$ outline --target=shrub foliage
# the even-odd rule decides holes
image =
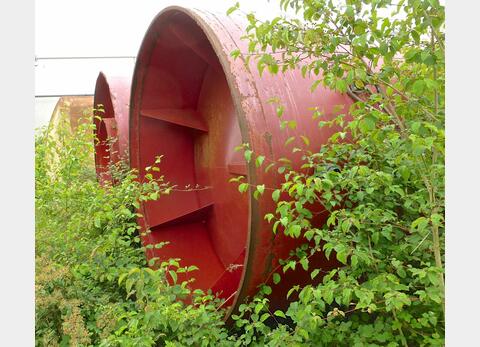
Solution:
[[[303,74],[315,78],[312,89],[321,84],[339,92],[346,93],[355,101],[347,114],[338,113],[333,121],[327,121],[317,109],[312,116],[318,120],[318,128],[331,127],[339,129],[319,151],[309,150],[309,139],[303,137],[303,146],[293,146],[297,142],[286,140],[293,152],[303,152],[301,169],[294,170],[281,160],[276,165],[285,182],[273,192],[272,197],[277,203],[276,213],[265,216],[272,225],[292,237],[305,237],[316,245],[297,249],[283,269],[285,274],[296,265],[308,268],[310,257],[319,251],[337,259],[343,265],[324,275],[321,285],[291,288],[300,292],[298,301],[291,304],[286,312],[278,312],[278,316],[288,318],[294,328],[274,331],[284,339],[291,339],[292,343],[341,346],[386,345],[391,346],[442,345],[444,338],[444,22],[444,7],[436,0],[362,0],[331,1],[327,0],[281,0],[279,6],[289,14],[266,21],[258,20],[253,13],[245,14],[249,24],[245,37],[249,42],[249,52],[233,51],[233,57],[244,55],[247,60],[255,59],[259,70],[275,74],[294,68],[300,68]],[[309,207],[319,202],[330,216],[323,226],[314,225]],[[280,124],[290,123],[279,104]],[[322,273],[322,269],[309,268],[312,279]],[[240,7],[238,3],[230,11],[236,11]],[[286,194],[289,200],[278,199]]]
[[[84,122],[72,136],[67,123],[60,124],[55,133],[46,131],[40,132],[36,139],[36,156],[35,160],[36,182],[36,344],[40,346],[87,346],[91,345],[110,346],[152,346],[158,343],[165,345],[209,345],[226,335],[223,329],[222,311],[217,309],[221,304],[211,296],[191,292],[187,287],[187,282],[171,285],[167,281],[167,276],[175,276],[180,272],[194,271],[196,267],[182,268],[180,258],[160,263],[154,259],[148,265],[145,259],[145,249],[141,244],[137,219],[142,217],[136,212],[141,201],[156,199],[163,194],[167,194],[171,187],[149,175],[144,183],[140,183],[135,172],[123,171],[120,164],[115,174],[124,178],[116,185],[99,186],[92,163],[93,157],[93,132],[88,122]],[[188,305],[178,301],[191,293],[193,297],[192,303]],[[158,170],[159,159],[148,169]],[[169,247],[164,244],[159,244],[154,247]]]

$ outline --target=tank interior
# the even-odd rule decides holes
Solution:
[[[142,47],[150,45],[148,52],[140,63],[144,65],[143,79],[138,81],[140,90],[140,113],[138,121],[139,147],[139,167],[144,168],[153,164],[156,156],[163,155],[160,169],[165,181],[175,185],[175,189],[168,195],[162,195],[158,200],[145,203],[145,222],[151,231],[150,238],[155,243],[166,241],[171,243],[155,252],[155,256],[163,260],[171,258],[182,258],[181,266],[195,265],[200,269],[178,279],[196,278],[191,287],[204,290],[211,289],[222,298],[231,298],[239,286],[245,256],[248,231],[248,196],[238,192],[238,185],[228,182],[231,177],[246,176],[246,167],[242,152],[233,150],[242,141],[231,93],[219,60],[202,29],[189,17],[181,12],[171,11],[152,24]]]

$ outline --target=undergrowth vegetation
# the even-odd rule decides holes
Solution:
[[[155,199],[168,191],[168,186],[159,180],[149,180],[140,184],[135,172],[117,170],[116,174],[123,178],[118,185],[101,187],[97,181],[95,171],[91,164],[93,157],[93,133],[90,125],[86,121],[72,135],[66,123],[60,124],[55,132],[41,131],[36,139],[36,289],[36,343],[40,346],[87,346],[91,345],[112,346],[151,346],[157,343],[169,345],[209,345],[225,336],[222,320],[223,311],[217,309],[220,303],[212,297],[201,293],[190,293],[185,283],[168,285],[166,273],[192,271],[196,269],[181,267],[181,261],[176,259],[156,264],[156,270],[150,268],[145,259],[145,250],[141,244],[136,211],[141,201]],[[186,305],[177,300],[191,294],[193,298],[192,304]],[[159,244],[154,247],[169,246]]]
[[[273,198],[278,208],[266,217],[272,225],[272,231],[313,242],[292,252],[292,256],[273,277],[275,284],[297,266],[307,268],[313,278],[324,275],[319,285],[293,286],[299,297],[284,311],[270,311],[268,295],[275,287],[260,290],[258,296],[241,305],[230,327],[223,323],[222,302],[207,293],[191,292],[187,283],[168,284],[167,277],[190,270],[195,278],[195,267],[183,268],[180,259],[147,264],[141,240],[137,209],[142,201],[160,199],[171,187],[160,179],[139,180],[135,172],[115,167],[120,178],[117,185],[100,186],[91,163],[93,159],[93,125],[82,123],[73,135],[61,124],[55,132],[45,130],[37,135],[35,165],[36,235],[36,345],[41,346],[237,346],[241,345],[298,346],[440,346],[444,343],[444,8],[436,1],[347,0],[334,2],[323,0],[281,0],[281,7],[297,13],[297,18],[278,17],[270,21],[261,21],[252,14],[246,14],[249,24],[245,38],[250,42],[248,52],[233,51],[231,56],[255,59],[259,71],[273,74],[292,68],[300,68],[304,74],[316,78],[313,89],[321,83],[339,92],[348,93],[354,101],[348,113],[339,113],[334,120],[327,120],[318,108],[313,112],[319,128],[335,126],[338,130],[320,150],[311,150],[307,138],[290,139],[286,145],[303,154],[302,167],[292,167],[284,159],[264,169],[277,171],[285,181],[268,196],[264,186],[257,187],[256,198]],[[328,273],[309,266],[309,259],[319,251],[337,259],[342,266]],[[324,225],[315,225],[308,207],[319,202],[330,216]],[[277,99],[280,126],[296,127]],[[252,153],[244,143],[246,160],[255,160],[259,167],[265,163],[263,153]],[[189,305],[179,300],[190,295],[194,298]],[[161,170],[159,159],[151,166]],[[240,4],[229,11],[238,11]]]

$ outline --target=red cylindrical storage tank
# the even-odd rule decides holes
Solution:
[[[112,166],[122,161],[128,164],[129,136],[129,103],[131,87],[131,73],[118,76],[111,76],[101,71],[97,77],[94,96],[94,119],[96,140],[95,145],[95,165],[98,178],[100,182],[112,181]]]
[[[247,164],[242,153],[233,148],[242,143],[248,143],[256,155],[264,155],[267,163],[286,156],[292,158],[291,149],[284,146],[285,140],[293,135],[305,135],[309,137],[311,150],[319,150],[334,130],[318,129],[317,122],[312,120],[312,107],[318,106],[326,118],[333,117],[338,105],[349,105],[352,101],[346,96],[320,87],[313,93],[309,92],[313,79],[303,79],[299,70],[260,76],[253,58],[249,69],[245,68],[245,60],[231,58],[230,53],[236,49],[247,53],[246,43],[240,39],[244,32],[245,25],[225,15],[178,7],[169,7],[158,14],[152,22],[143,40],[137,59],[132,84],[130,130],[130,164],[144,174],[143,169],[153,163],[157,155],[164,155],[160,168],[165,180],[177,186],[177,190],[152,202],[143,204],[144,227],[151,230],[144,239],[144,243],[171,242],[167,247],[149,250],[148,257],[181,258],[184,265],[196,265],[201,269],[191,274],[195,278],[194,287],[211,290],[227,300],[228,316],[247,296],[251,297],[277,266],[278,260],[287,258],[290,250],[303,241],[289,238],[280,233],[275,236],[263,215],[275,211],[275,204],[267,193],[258,200],[253,199],[254,188],[246,194],[239,194],[238,185],[227,182],[230,178],[244,175],[252,187],[263,184],[268,188],[279,187],[283,177],[274,170],[265,172],[264,167],[257,168],[254,160]],[[282,306],[289,286],[295,283],[304,284],[311,280],[307,273],[300,269],[274,287],[271,299],[273,306]],[[280,131],[276,106],[268,100],[277,96],[283,105],[285,117],[297,121],[297,128]],[[320,255],[315,262],[326,270],[337,265]],[[301,160],[299,155],[292,159],[298,164]]]

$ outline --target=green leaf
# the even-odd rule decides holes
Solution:
[[[277,230],[277,229],[280,224],[280,221],[276,221],[273,226],[272,230],[275,235]]]
[[[169,273],[173,280],[173,283],[177,283],[177,275],[175,271],[171,270],[169,270]]]
[[[424,80],[416,80],[412,86],[412,92],[417,95],[419,96],[422,95],[425,89],[426,85]]]
[[[264,217],[264,219],[268,221],[270,223],[271,221],[274,217],[274,215],[270,213],[268,215],[267,213]]]
[[[293,286],[292,289],[291,287],[287,293],[287,299],[289,298],[291,294],[294,294],[292,293],[299,290],[299,286],[297,285]]]
[[[257,155],[256,162],[256,167],[260,167],[264,161],[265,160],[265,156],[260,156],[262,155],[258,156]]]
[[[278,310],[277,309],[274,313],[275,316],[283,318],[287,318],[286,317],[283,311]]]
[[[304,236],[308,241],[312,240],[312,239],[315,234],[315,230],[314,229],[311,229],[307,230],[304,234]]]
[[[397,274],[398,274],[400,278],[406,278],[406,274],[405,270],[401,267],[399,267],[395,270],[397,270]]]
[[[160,243],[156,243],[154,246],[155,249],[160,249],[164,247],[164,246],[168,244],[168,242],[158,242]]]
[[[276,63],[272,63],[268,65],[269,72],[273,74],[276,74],[277,73],[279,68],[277,64]]]
[[[265,171],[266,174],[275,164],[276,163],[271,163],[265,168],[264,172]]]
[[[422,217],[417,218],[416,220],[411,223],[411,228],[413,229],[417,228],[419,230],[424,230],[428,224],[428,219],[422,216]]]
[[[320,273],[320,269],[315,269],[311,272],[310,276],[312,280]]]
[[[408,181],[409,177],[410,177],[411,173],[408,167],[404,166],[401,166],[399,169],[400,174],[402,177],[404,181]]]
[[[326,303],[330,305],[331,304],[332,304],[334,296],[332,290],[325,290],[323,293],[323,297]]]
[[[261,310],[262,312],[263,307],[264,307],[263,303],[260,303],[256,304],[256,305],[254,309],[254,311],[257,315]]]
[[[310,139],[309,141],[308,137],[302,135],[301,137],[306,146],[309,146],[310,144]]]
[[[242,193],[246,192],[248,190],[249,186],[249,184],[247,183],[241,183],[238,188],[239,192]]]
[[[300,261],[299,261],[302,267],[305,271],[307,271],[309,266],[309,262],[308,258],[304,257],[305,258],[300,259]]]
[[[278,202],[280,195],[280,191],[281,190],[277,189],[273,191],[272,196],[273,201]]]
[[[228,15],[232,14],[234,12],[239,9],[240,5],[239,2],[236,2],[235,5],[229,8],[226,13]]]
[[[239,57],[240,55],[241,54],[239,49],[235,49],[237,50],[233,50],[230,54],[231,57],[235,58],[235,59]]]
[[[312,84],[310,89],[312,93],[313,92],[314,92],[322,81],[320,80],[315,80]]]
[[[358,264],[358,256],[354,254],[354,255],[351,256],[351,264],[353,268],[356,268]]]
[[[259,74],[261,77],[265,68],[266,64],[260,59],[259,61],[258,59],[257,65],[257,69],[259,73]]]
[[[244,153],[244,156],[247,162],[250,162],[251,160],[251,158],[253,151],[249,149],[246,149]]]
[[[288,229],[288,233],[289,235],[293,235],[296,238],[300,237],[301,233],[301,226],[299,225],[291,225]]]
[[[284,146],[287,146],[288,145],[295,140],[295,136],[292,136],[290,137],[285,141]]]
[[[369,132],[375,129],[375,125],[376,123],[374,118],[370,117],[367,116],[359,122],[359,127],[361,131],[365,133],[368,132]]]
[[[345,13],[345,17],[346,16],[349,18],[353,18],[355,13],[354,10],[354,9],[351,5],[347,5]]]
[[[342,291],[342,300],[344,305],[346,305],[350,304],[352,294],[352,290],[349,288],[344,288]]]
[[[347,91],[347,84],[345,80],[343,79],[338,79],[336,82],[335,87],[339,92],[344,93]]]
[[[276,112],[278,117],[281,117],[283,115],[284,111],[284,106],[281,105],[277,107]]]
[[[341,263],[346,265],[347,263],[347,258],[348,256],[347,249],[342,247],[340,250],[336,251],[336,256],[338,261],[342,262]]]
[[[263,322],[270,317],[270,313],[263,313],[265,314],[261,314],[263,315],[261,316],[259,321],[262,322]]]
[[[281,276],[277,273],[274,273],[272,277],[273,278],[273,282],[274,284],[278,284],[281,280]]]
[[[256,189],[257,189],[258,192],[263,195],[265,189],[265,185],[263,184],[261,185],[257,185]]]
[[[124,272],[126,273],[121,274],[118,279],[118,285],[120,285],[124,279],[125,279],[128,274],[129,273]]]

